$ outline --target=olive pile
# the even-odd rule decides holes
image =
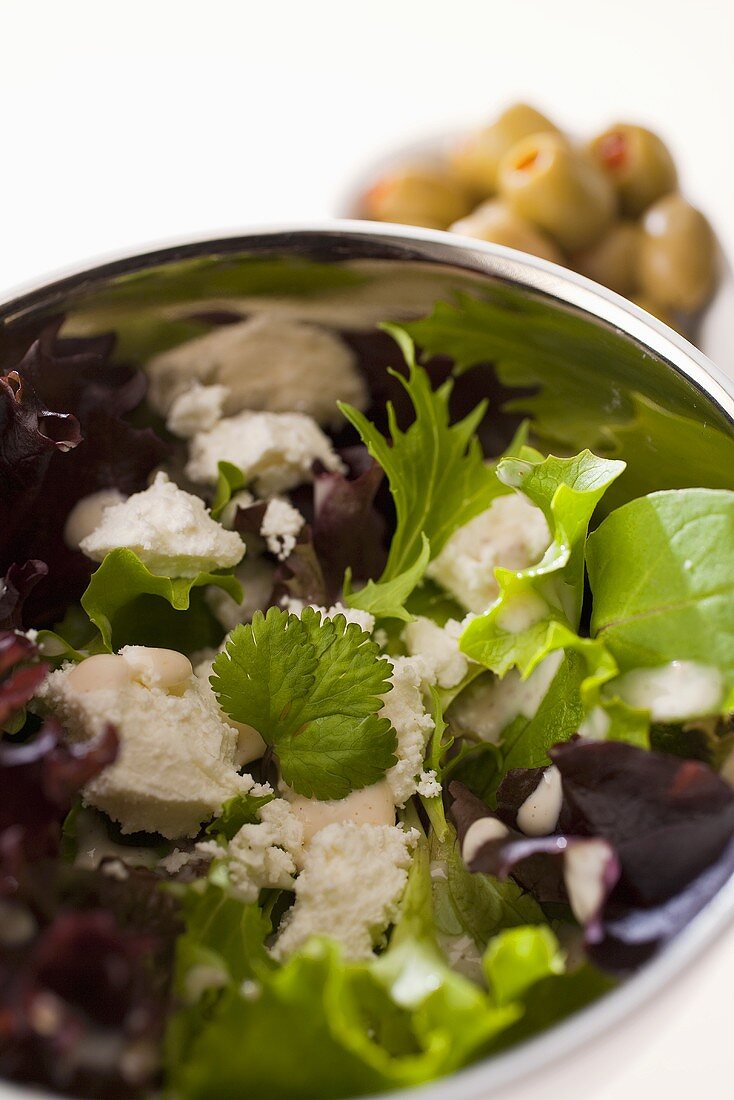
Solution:
[[[680,195],[675,163],[661,138],[643,127],[616,123],[584,146],[579,146],[530,105],[517,104],[504,111],[492,124],[456,144],[438,163],[405,165],[384,175],[362,196],[360,214],[370,219],[444,229],[518,249],[569,267],[636,301],[639,305],[678,328],[690,327],[691,319],[709,300],[717,283],[717,243],[707,219]]]

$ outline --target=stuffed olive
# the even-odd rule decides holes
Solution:
[[[656,200],[675,190],[677,183],[677,171],[671,155],[664,143],[656,134],[642,127],[628,124],[617,124],[597,136],[589,145],[589,151],[592,158],[607,175],[616,190],[623,213],[633,217],[639,216]]]
[[[376,182],[364,197],[364,212],[370,219],[443,229],[470,211],[471,203],[463,188],[440,169],[418,166],[401,169],[390,173]]]
[[[546,232],[564,249],[573,250],[589,247],[603,235],[613,220],[616,206],[613,188],[604,174],[588,159],[570,147],[562,136],[539,132],[514,145],[501,161],[498,180],[500,195],[514,213],[529,220]]]
[[[450,155],[450,165],[458,180],[480,198],[485,198],[494,194],[497,188],[497,179],[500,160],[518,140],[536,133],[544,132],[559,133],[553,123],[533,107],[520,103],[509,107],[490,125],[470,136],[456,146]]]
[[[665,308],[690,313],[700,308],[710,296],[715,285],[717,268],[717,247],[713,232],[705,216],[677,193],[660,200],[648,209],[643,220],[639,272],[642,292]]]

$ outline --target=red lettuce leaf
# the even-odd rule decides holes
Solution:
[[[59,849],[62,822],[77,792],[92,778],[115,759],[118,749],[118,739],[114,728],[108,724],[98,738],[74,745],[63,742],[63,730],[55,720],[49,718],[32,740],[18,744],[0,740],[0,893],[16,893],[26,862],[56,855]]]
[[[469,870],[505,876],[511,873],[542,902],[552,901],[566,892],[561,872],[570,847],[600,839],[608,844],[620,871],[616,882],[610,866],[598,865],[604,881],[597,884],[602,906],[586,922],[587,949],[598,966],[622,974],[645,961],[686,925],[709,901],[734,870],[734,791],[705,763],[645,751],[620,742],[583,742],[579,740],[552,748],[550,755],[562,775],[563,805],[556,833],[547,837],[524,837],[513,828],[519,807],[539,780],[539,770],[510,772],[499,789],[496,815],[459,783],[451,784],[452,813],[462,840],[473,822],[483,817],[498,816],[509,827],[507,836],[488,841],[470,854]]]
[[[19,629],[23,628],[23,605],[32,590],[48,573],[48,567],[42,560],[30,559],[22,564],[14,563],[10,565],[0,583],[0,630]]]
[[[75,502],[99,489],[115,487],[126,495],[143,489],[151,471],[167,457],[170,448],[149,428],[139,430],[119,417],[136,409],[145,394],[146,380],[140,371],[107,363],[115,340],[111,336],[69,340],[56,338],[57,323],[46,328],[26,353],[0,395],[0,477],[12,466],[12,476],[3,477],[0,499],[0,570],[31,557],[48,563],[50,575],[29,597],[27,608],[28,619],[36,625],[47,625],[61,618],[68,604],[81,596],[94,566],[80,552],[70,549],[63,540],[64,524]],[[46,433],[62,424],[75,425],[75,434],[62,445]]]

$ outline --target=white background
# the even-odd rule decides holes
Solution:
[[[731,0],[355,0],[242,1],[100,0],[0,0],[0,290],[60,266],[113,249],[173,235],[330,215],[349,181],[387,148],[480,121],[507,100],[529,98],[574,132],[587,133],[620,118],[659,127],[679,159],[685,191],[708,213],[731,257],[734,253],[734,10]],[[505,1096],[514,1100],[544,1097],[592,1100],[683,1099],[697,1093],[711,1100],[730,1096],[731,1001],[734,982],[734,941],[730,935],[665,1001],[617,1037]]]

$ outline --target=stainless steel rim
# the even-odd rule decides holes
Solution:
[[[46,277],[0,295],[0,323],[10,322],[42,305],[51,306],[74,290],[94,286],[98,281],[166,263],[197,257],[245,252],[280,253],[331,260],[371,259],[425,262],[462,269],[532,291],[595,317],[634,340],[695,386],[701,395],[702,405],[713,403],[734,426],[734,382],[680,335],[618,295],[581,276],[550,263],[506,248],[437,231],[337,220],[293,226],[247,230],[162,242],[104,257]],[[448,1079],[399,1093],[424,1100],[474,1100],[529,1075],[603,1034],[640,1010],[657,993],[689,967],[734,919],[734,877],[665,951],[615,991],[549,1031],[515,1049],[458,1072]],[[50,1095],[0,1082],[0,1096]],[[388,1100],[386,1093],[371,1100]]]

